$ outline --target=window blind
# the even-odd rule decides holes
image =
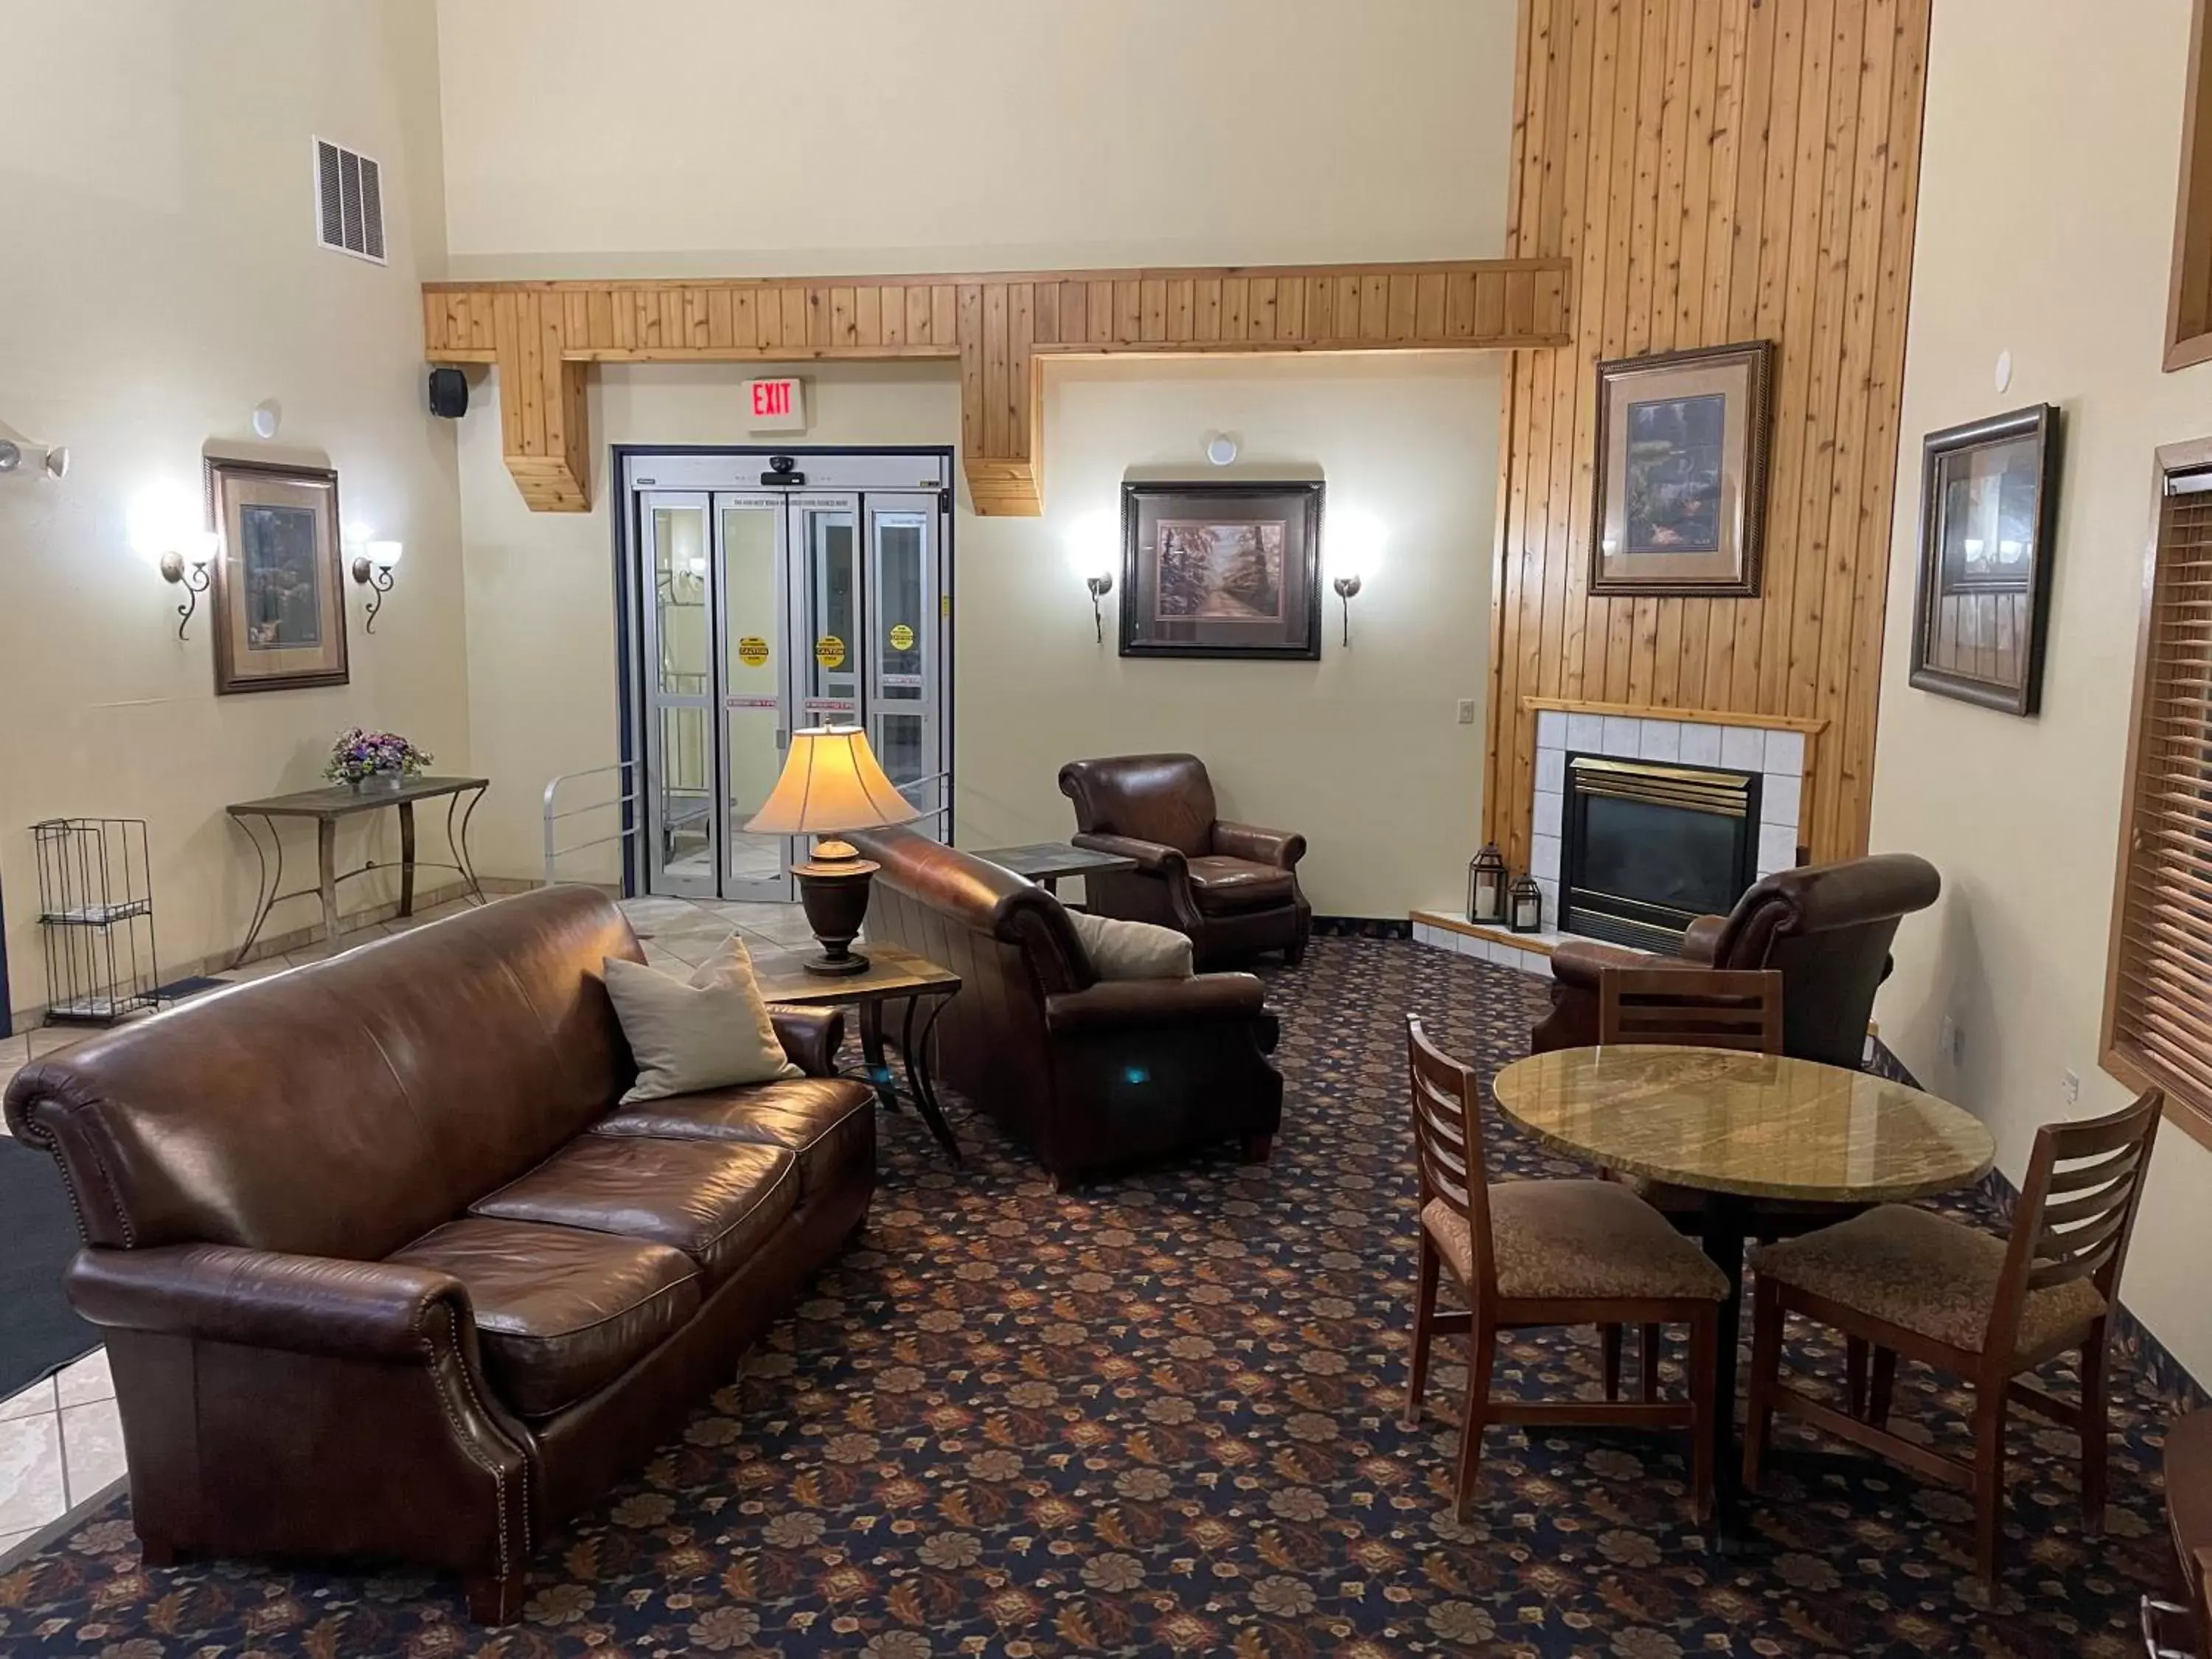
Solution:
[[[2110,973],[2106,1046],[2111,1058],[2140,1073],[2212,1122],[2212,469],[2169,475],[2160,506],[2157,546],[2141,650],[2130,791]]]

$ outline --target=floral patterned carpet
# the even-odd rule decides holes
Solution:
[[[563,1529],[535,1563],[525,1621],[498,1633],[466,1625],[453,1583],[425,1576],[280,1573],[249,1562],[146,1571],[121,1502],[0,1579],[0,1654],[95,1656],[754,1654],[941,1659],[955,1655],[1231,1654],[1247,1659],[1401,1655],[1805,1656],[1942,1653],[2105,1659],[2136,1652],[2136,1601],[2166,1570],[2156,1474],[2160,1407],[2131,1360],[2118,1368],[2113,1509],[2102,1540],[2081,1538],[2068,1434],[2027,1428],[2017,1436],[2003,1588],[1991,1606],[1970,1589],[1964,1497],[1868,1462],[1838,1474],[1774,1478],[1741,1553],[1716,1557],[1684,1521],[1682,1459],[1667,1438],[1492,1430],[1472,1521],[1455,1523],[1447,1498],[1461,1369],[1441,1347],[1422,1428],[1399,1429],[1407,1341],[1411,1180],[1401,1016],[1418,1010],[1450,1048],[1492,1068],[1520,1054],[1541,989],[1527,977],[1401,940],[1320,938],[1302,969],[1268,974],[1285,1021],[1285,1123],[1270,1168],[1239,1168],[1224,1154],[1060,1196],[988,1124],[953,1110],[971,1158],[953,1171],[910,1114],[884,1121],[884,1183],[866,1235],[637,1478]],[[1595,1389],[1596,1344],[1588,1331],[1516,1340],[1501,1358],[1498,1386],[1536,1394]],[[1962,1446],[1961,1396],[1911,1366],[1900,1376],[1896,1419]],[[1492,1116],[1494,1176],[1580,1173],[1520,1143]],[[1839,1358],[1800,1334],[1792,1355],[1838,1377]]]

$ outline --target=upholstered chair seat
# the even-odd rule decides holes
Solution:
[[[1699,1249],[1624,1186],[1595,1179],[1501,1182],[1488,1188],[1498,1293],[1508,1298],[1699,1298],[1719,1303],[1729,1293],[1726,1278]],[[1440,1197],[1424,1206],[1422,1225],[1462,1285],[1478,1280],[1471,1233],[1465,1212]]]
[[[1296,880],[1291,871],[1225,855],[1203,855],[1186,860],[1187,875],[1200,910],[1211,913],[1226,913],[1285,902],[1292,896]]]
[[[1755,1248],[1751,1258],[1757,1273],[1841,1306],[1969,1352],[1980,1353],[2008,1253],[2005,1241],[1950,1218],[1905,1206],[1887,1205],[1802,1237]],[[2014,1341],[2015,1354],[2029,1353],[2108,1313],[2105,1299],[2090,1279],[2075,1279],[2026,1292]]]

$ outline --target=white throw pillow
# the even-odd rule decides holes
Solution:
[[[1085,911],[1071,910],[1067,913],[1096,971],[1105,980],[1188,979],[1194,975],[1194,945],[1188,937],[1171,928],[1139,921],[1099,916]]]
[[[621,1100],[627,1104],[716,1088],[802,1076],[801,1069],[787,1060],[758,990],[747,949],[734,933],[688,980],[623,958],[604,960],[605,984],[639,1068],[637,1080]]]

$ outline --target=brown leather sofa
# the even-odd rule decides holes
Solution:
[[[1728,917],[1700,917],[1689,929],[1680,962],[1686,966],[1779,970],[1784,976],[1784,1052],[1791,1056],[1857,1070],[1862,1063],[1869,1016],[1877,989],[1890,970],[1889,950],[1902,916],[1933,905],[1940,891],[1940,875],[1931,864],[1914,855],[1890,853],[1825,866],[1790,869],[1762,878],[1743,895]],[[1531,1030],[1531,1052],[1595,1045],[1598,1041],[1598,976],[1604,968],[1663,966],[1669,958],[1593,941],[1574,940],[1557,947],[1553,956],[1552,1009]]]
[[[1218,819],[1208,770],[1197,757],[1185,754],[1157,754],[1074,761],[1061,768],[1060,790],[1074,802],[1078,829],[1074,845],[1134,859],[1135,870],[1085,877],[1087,908],[1097,914],[1171,927],[1190,937],[1200,967],[1279,949],[1292,966],[1303,960],[1312,914],[1295,872],[1307,848],[1303,836]]]
[[[837,1014],[778,1011],[778,1035],[809,1077],[617,1108],[635,1070],[603,983],[603,958],[642,955],[619,909],[594,890],[562,887],[511,898],[308,968],[229,990],[88,1042],[18,1073],[5,1097],[12,1132],[55,1155],[87,1241],[65,1279],[77,1310],[104,1330],[126,1443],[134,1522],[151,1565],[189,1556],[396,1557],[461,1573],[477,1619],[501,1624],[519,1613],[525,1565],[552,1523],[633,1470],[734,1367],[739,1353],[863,1222],[874,1184],[874,1105],[866,1086],[830,1075],[842,1024]]]
[[[851,834],[848,839],[878,864],[866,927],[868,937],[903,945],[958,973],[964,982],[939,1018],[937,1074],[1031,1149],[1062,1190],[1084,1176],[1212,1141],[1237,1139],[1247,1162],[1264,1161],[1280,1122],[1283,1079],[1267,1058],[1278,1035],[1260,980],[1246,973],[1208,973],[1182,980],[1101,981],[1059,900],[1031,881],[904,829]]]

